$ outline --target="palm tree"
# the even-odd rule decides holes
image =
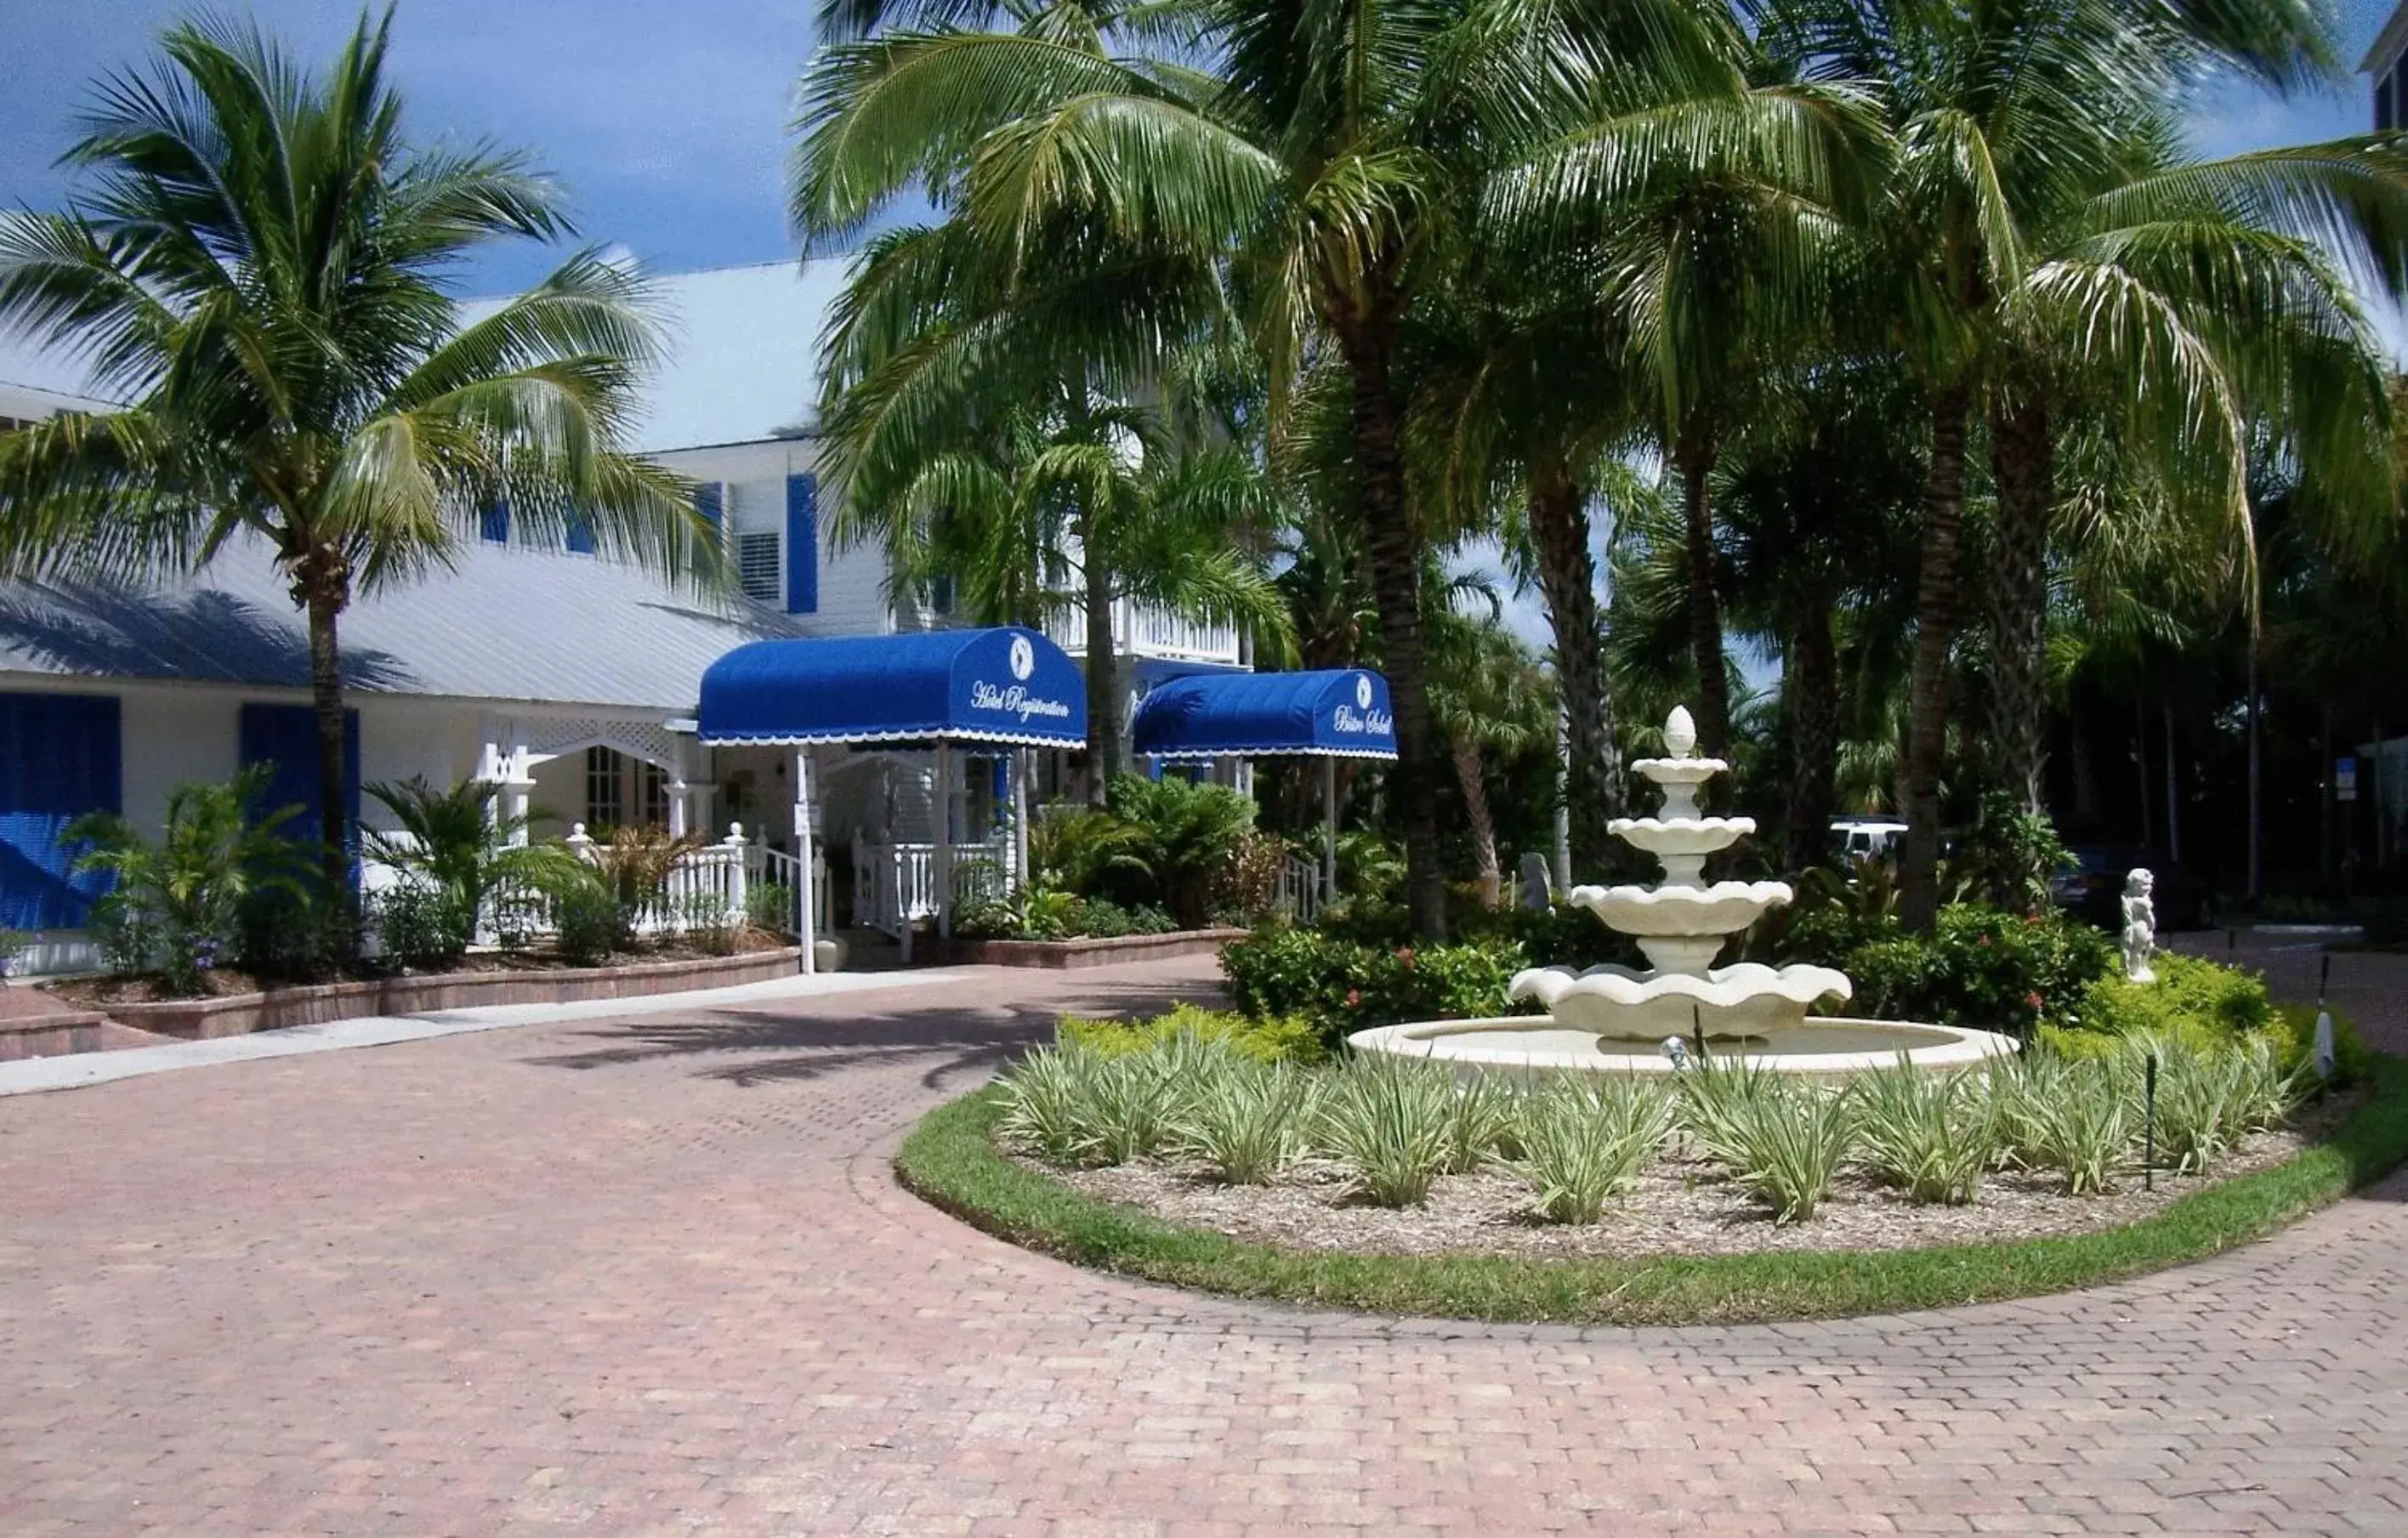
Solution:
[[[1489,764],[1526,754],[1552,743],[1555,715],[1546,679],[1526,647],[1500,626],[1494,612],[1474,618],[1446,607],[1432,611],[1432,655],[1438,666],[1432,687],[1433,711],[1447,743],[1463,798],[1483,904],[1496,907],[1502,889],[1502,874],[1485,775]]]
[[[1080,260],[1053,237],[1109,231],[1106,252],[1185,253],[1227,279],[1271,382],[1274,410],[1310,356],[1326,350],[1347,377],[1356,491],[1397,711],[1399,759],[1396,778],[1410,869],[1409,907],[1419,933],[1443,934],[1435,771],[1419,582],[1426,528],[1409,497],[1402,453],[1404,391],[1398,351],[1409,308],[1445,276],[1469,226],[1469,202],[1484,171],[1648,81],[1664,96],[1728,78],[1732,29],[1685,6],[1530,7],[1506,0],[1463,0],[1398,8],[1358,0],[1307,10],[1254,0],[1203,6],[1015,9],[948,1],[833,0],[822,14],[826,48],[807,77],[795,202],[799,225],[823,239],[853,231],[900,194],[921,189],[965,222],[1014,274],[1037,278]],[[1177,50],[1167,58],[1142,51],[1158,40]],[[1004,18],[1010,31],[966,31]]]
[[[822,410],[824,482],[840,510],[831,530],[839,547],[877,540],[889,552],[891,584],[913,592],[940,577],[953,582],[958,611],[986,623],[1040,624],[1071,603],[1083,616],[1091,741],[1088,799],[1102,806],[1111,776],[1124,766],[1122,684],[1112,639],[1115,606],[1125,598],[1197,620],[1246,625],[1268,655],[1283,654],[1293,640],[1284,605],[1256,556],[1282,510],[1274,483],[1256,458],[1232,441],[1242,424],[1210,418],[1211,370],[1192,392],[1176,368],[1158,368],[1153,408],[1103,396],[1090,381],[1126,374],[1116,360],[1080,352],[1078,323],[1022,293],[988,292],[953,262],[962,231],[944,227],[892,233],[871,248],[831,323]],[[992,345],[996,331],[1016,337],[1012,346]]]
[[[2359,215],[2396,242],[2408,230],[2392,149],[2372,140],[2355,155],[2280,165],[2240,164],[2222,177],[2160,181],[2152,194],[2095,201],[2100,174],[2128,161],[2133,138],[2189,80],[2216,66],[2285,84],[2331,68],[2333,51],[2323,14],[2302,7],[2175,3],[2148,7],[2080,0],[2037,11],[2019,5],[1936,7],[1881,0],[1765,0],[1756,16],[1769,54],[1801,77],[1870,85],[1885,107],[1894,151],[1852,309],[1878,317],[1924,393],[1929,444],[1918,563],[1915,640],[1904,773],[1909,824],[1901,914],[1926,930],[1937,915],[1941,771],[1947,742],[1949,664],[1958,627],[1968,463],[1977,425],[2005,426],[2001,494],[2019,503],[2000,543],[2017,585],[2009,647],[2024,654],[2037,559],[2031,509],[2044,521],[2048,492],[2028,459],[2037,436],[2028,413],[2047,396],[2047,381],[2028,366],[2036,355],[2116,380],[2120,424],[2143,443],[2192,445],[2186,462],[2236,512],[2243,508],[2239,419],[2203,311],[2170,309],[2127,261],[2141,257],[2159,279],[2204,257],[2199,284],[2259,319],[2298,300],[2290,290],[2250,294],[2256,266],[2174,223],[2127,223],[2146,208],[2253,208],[2328,232],[2336,214]],[[2048,231],[2062,227],[2107,237],[2075,267],[2046,261]],[[2377,251],[2374,266],[2387,276],[2403,270],[2399,252]]]
[[[384,71],[391,11],[360,24],[326,76],[305,73],[257,31],[196,22],[168,31],[159,64],[106,80],[65,162],[91,177],[91,192],[57,214],[0,214],[0,318],[89,358],[99,385],[132,401],[114,415],[68,413],[0,438],[0,572],[139,581],[199,568],[222,556],[273,560],[308,619],[326,887],[349,890],[339,619],[356,593],[399,584],[449,563],[497,499],[531,539],[562,541],[575,525],[603,550],[673,575],[717,578],[720,548],[674,476],[620,452],[638,368],[656,352],[640,280],[588,251],[571,256],[535,288],[466,325],[444,283],[466,251],[493,237],[551,238],[569,229],[554,189],[523,156],[482,149],[412,151]]]

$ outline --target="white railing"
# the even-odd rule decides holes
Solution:
[[[1112,604],[1111,627],[1115,649],[1128,654],[1234,664],[1241,659],[1235,625],[1192,622],[1174,613],[1121,600]],[[1084,655],[1087,642],[1085,611],[1074,602],[1052,611],[1045,624],[1046,634],[1071,655]]]
[[[788,937],[799,933],[799,916],[791,898],[802,862],[795,855],[749,841],[741,824],[732,824],[726,839],[680,854],[667,870],[660,897],[639,909],[633,927],[639,935],[661,936],[705,925],[740,925],[755,917]],[[521,943],[558,932],[553,899],[533,889],[512,886],[494,891],[476,938],[479,944]],[[608,859],[611,847],[591,838],[580,823],[562,842],[581,858],[599,865]],[[402,879],[395,870],[371,859],[363,861],[362,889],[371,899]],[[813,862],[814,913],[823,928],[828,924],[828,875],[823,851]],[[789,898],[771,905],[752,900],[767,883],[781,885]]]
[[[939,913],[936,844],[932,842],[872,842],[857,840],[853,846],[853,924],[900,938],[908,926]],[[1007,841],[953,844],[954,906],[1002,894],[1010,849]]]
[[[1290,855],[1282,860],[1274,894],[1274,906],[1297,924],[1309,925],[1317,919],[1321,908],[1323,872],[1317,863]]]

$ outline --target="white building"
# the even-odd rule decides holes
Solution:
[[[702,670],[741,642],[768,637],[875,634],[944,624],[944,616],[890,598],[883,551],[830,549],[810,430],[819,334],[844,276],[840,261],[727,267],[664,278],[680,343],[654,381],[636,446],[700,484],[700,504],[719,518],[740,573],[742,596],[707,601],[575,549],[527,549],[497,510],[452,572],[354,603],[340,624],[361,781],[494,779],[561,831],[643,823],[722,834],[733,821],[781,849],[792,839],[790,752],[701,746],[691,730]],[[74,933],[93,888],[71,874],[60,830],[80,812],[113,809],[155,830],[176,783],[227,778],[246,762],[273,761],[278,802],[316,802],[304,623],[263,552],[236,547],[195,578],[151,591],[0,583],[0,927],[42,934],[36,965],[73,965],[89,955]],[[832,852],[838,911],[856,886],[867,909],[898,889],[864,868],[912,859],[933,838],[926,755],[829,750],[819,762],[821,848]],[[1140,611],[1117,617],[1133,690],[1171,670],[1243,663],[1236,633]],[[96,407],[76,367],[0,338],[0,419]],[[949,800],[952,839],[982,843],[996,821],[996,774],[974,760]],[[1066,651],[1083,653],[1083,628],[1074,621],[1054,628]],[[893,928],[898,913],[861,912],[854,918]]]

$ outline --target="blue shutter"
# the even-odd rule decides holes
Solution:
[[[709,482],[698,484],[695,494],[695,506],[698,514],[714,528],[720,527],[723,520],[724,487],[722,482]]]
[[[72,874],[71,869],[79,850],[62,838],[67,824],[87,812],[122,812],[122,770],[120,702],[114,697],[35,694],[0,695],[0,927],[22,930],[80,927],[85,921],[93,898],[107,891],[109,879],[98,873]]]
[[[509,515],[506,504],[497,502],[482,513],[480,534],[483,541],[499,544],[508,544],[509,537]]]
[[[566,547],[569,553],[591,554],[595,553],[596,545],[595,533],[591,521],[581,514],[572,513],[566,525]]]
[[[786,480],[786,578],[785,611],[791,613],[815,613],[819,603],[819,554],[815,476],[809,473],[789,475]]]
[[[311,706],[254,703],[240,706],[238,724],[239,760],[245,766],[263,763],[273,765],[260,810],[267,812],[296,804],[302,812],[278,830],[288,838],[313,844],[324,838],[318,793],[316,716]],[[345,747],[344,819],[355,846],[360,805],[360,746],[358,712],[346,711]]]

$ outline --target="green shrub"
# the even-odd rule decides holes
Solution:
[[[782,882],[765,881],[747,886],[745,906],[746,921],[752,927],[774,934],[791,935],[796,932],[799,913],[797,893],[793,884]],[[817,915],[819,924],[826,925],[827,915]]]
[[[1268,927],[1225,948],[1222,960],[1232,999],[1244,1013],[1261,1016],[1293,1015],[1308,1020],[1324,1042],[1333,1045],[1354,1030],[1403,1021],[1497,1016],[1513,1008],[1505,992],[1512,975],[1530,965],[1524,951],[1511,942],[1381,949],[1332,939],[1312,928]]]
[[[2058,913],[2021,916],[1981,905],[1962,903],[1942,909],[1934,936],[1924,938],[1896,933],[1859,946],[1836,962],[1856,984],[1852,1011],[1880,1018],[1920,1020],[1995,1030],[2028,1039],[2040,1026],[2074,1024],[2092,984],[2110,975],[2118,959],[2114,948],[2101,932]]]
[[[237,920],[236,960],[243,970],[265,981],[300,983],[319,982],[336,971],[342,948],[342,927],[337,906],[325,900],[314,872],[299,872],[292,883],[256,886],[245,894]]]
[[[1662,1088],[1629,1079],[1597,1085],[1569,1074],[1525,1098],[1518,1135],[1522,1152],[1515,1168],[1537,1190],[1533,1209],[1551,1222],[1584,1224],[1596,1222],[1607,1201],[1627,1192],[1660,1147],[1672,1118],[1672,1099]]]
[[[564,962],[573,967],[597,967],[626,944],[622,906],[610,887],[598,878],[565,882],[551,897],[557,951]]]
[[[1152,877],[1164,905],[1188,927],[1203,924],[1216,891],[1225,884],[1254,824],[1257,810],[1253,800],[1226,786],[1169,776],[1158,781],[1125,774],[1115,776],[1110,788],[1111,811],[1137,832],[1130,850]]]
[[[416,877],[406,877],[370,900],[369,908],[377,937],[389,962],[413,970],[438,968],[457,962],[472,941],[476,915],[455,893]]]
[[[1064,1015],[1057,1026],[1057,1038],[1109,1057],[1154,1048],[1182,1033],[1226,1042],[1238,1056],[1258,1062],[1315,1063],[1326,1056],[1322,1042],[1309,1023],[1297,1016],[1254,1017],[1182,1003],[1161,1015],[1139,1021]]]
[[[1403,1207],[1422,1203],[1437,1177],[1447,1170],[1454,1145],[1455,1086],[1452,1073],[1443,1068],[1384,1056],[1366,1056],[1351,1059],[1332,1073],[1320,1104],[1316,1135],[1319,1145],[1349,1166],[1351,1189],[1380,1207]]]
[[[2311,1075],[2317,1009],[2312,1004],[2286,1004],[2277,1006],[2275,1021],[2267,1028],[2267,1038],[2274,1044],[2280,1061],[2287,1068],[2306,1068]],[[2365,1045],[2353,1019],[2339,1010],[2330,1010],[2334,1028],[2336,1067],[2333,1081],[2335,1086],[2364,1082],[2374,1072],[2373,1054]]]
[[[1314,1079],[1305,1071],[1290,1064],[1241,1060],[1234,1070],[1216,1075],[1190,1098],[1176,1128],[1178,1143],[1211,1164],[1221,1180],[1230,1184],[1252,1185],[1267,1183],[1291,1161],[1303,1143],[1303,1129],[1311,1118],[1315,1098]]]
[[[93,904],[92,923],[111,970],[124,974],[156,967],[168,991],[185,996],[199,992],[201,974],[235,958],[244,904],[256,889],[298,886],[308,866],[306,851],[277,830],[300,812],[297,805],[264,812],[258,804],[268,784],[269,766],[254,764],[226,782],[180,783],[170,792],[163,834],[155,842],[141,836],[124,817],[110,812],[77,817],[64,831],[66,841],[85,846],[73,864],[76,873],[99,871],[114,878],[115,886]]]
[[[1194,1041],[1178,1037],[1159,1050],[1103,1059],[1087,1084],[1090,1100],[1087,1153],[1094,1162],[1114,1166],[1160,1152],[1172,1143],[1175,1126],[1188,1096],[1200,1091],[1209,1075],[1179,1073],[1169,1055],[1180,1040]]]
[[[1977,1200],[1981,1179],[1994,1158],[1998,1145],[1997,1120],[1982,1082],[1968,1073],[1937,1073],[1913,1068],[1902,1059],[1896,1066],[1858,1077],[1852,1087],[1857,1098],[1862,1158],[1880,1177],[1904,1189],[1911,1200],[1920,1203],[1969,1204]]]

